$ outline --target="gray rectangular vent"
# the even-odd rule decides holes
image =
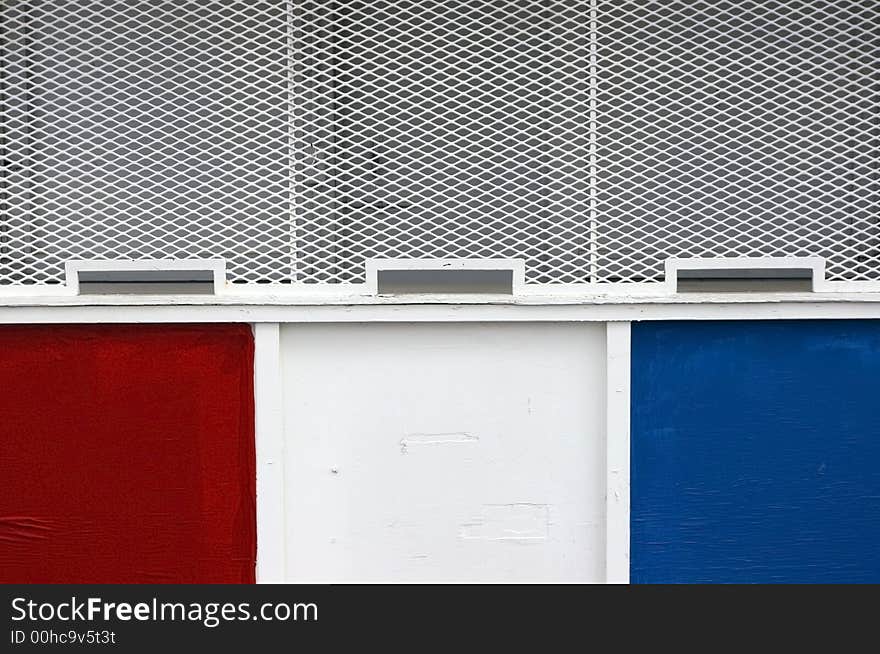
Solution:
[[[512,271],[496,270],[384,270],[377,273],[378,294],[444,293],[449,294],[513,294],[514,275]]]
[[[155,260],[133,261],[97,260],[74,260],[66,263],[66,288],[74,294],[214,294],[222,291],[225,285],[225,263],[221,260]]]

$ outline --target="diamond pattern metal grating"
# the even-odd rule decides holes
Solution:
[[[831,280],[880,281],[880,216],[878,212],[878,125],[880,6],[875,0],[594,0],[590,2],[543,0],[8,0],[2,3],[0,285],[60,284],[66,259],[226,258],[229,281],[240,284],[340,284],[364,282],[364,262],[371,258],[523,258],[530,285],[660,281],[669,256],[823,256]]]

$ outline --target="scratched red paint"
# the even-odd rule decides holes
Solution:
[[[253,583],[256,550],[253,394],[253,339],[248,325],[66,325],[62,326],[11,326],[0,328],[0,582]]]

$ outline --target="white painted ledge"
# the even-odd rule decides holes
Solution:
[[[72,302],[52,304],[43,303],[0,306],[0,324],[57,323],[135,323],[236,322],[251,323],[414,322],[531,321],[586,321],[821,319],[880,319],[880,295],[847,299],[837,297],[819,300],[812,296],[807,299],[756,300],[750,297],[735,301],[728,298],[723,301],[568,303],[525,304],[519,303],[402,304],[398,303],[372,303],[344,305],[319,305],[208,303],[201,302],[153,303],[137,302],[121,305],[117,302],[90,304]]]
[[[63,286],[37,288],[26,294],[23,287],[0,288],[0,307],[97,306],[133,306],[296,307],[417,306],[431,305],[464,306],[472,305],[523,306],[630,305],[636,306],[716,304],[865,303],[880,303],[880,289],[867,289],[859,291],[811,292],[697,292],[651,295],[611,293],[604,294],[572,293],[532,293],[516,296],[496,294],[415,294],[370,296],[357,293],[322,295],[316,292],[304,295],[266,291],[262,293],[227,291],[220,295],[198,294],[189,295],[171,294],[152,295],[142,294],[71,295],[63,291]]]

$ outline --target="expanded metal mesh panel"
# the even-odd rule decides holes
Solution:
[[[880,280],[880,223],[878,219],[878,115],[880,26],[877,0],[725,0],[640,2],[599,2],[597,45],[596,151],[597,277],[600,281],[653,281],[660,277],[663,259],[670,256],[824,256],[829,280]]]
[[[2,3],[0,284],[43,284],[61,281],[64,261],[73,258],[226,258],[230,281],[241,283],[361,283],[367,258],[522,258],[528,283],[658,282],[666,256],[824,256],[831,280],[880,280],[880,221],[878,217],[878,3],[874,0],[529,1],[525,0],[8,0]]]
[[[308,245],[307,256],[298,270],[304,279],[335,282],[360,281],[366,257],[483,257],[524,258],[531,282],[583,282],[589,270],[589,4],[573,2],[438,0],[376,0],[369,2],[302,2],[294,24],[303,46],[296,51],[294,101],[303,110],[297,114],[297,232]]]
[[[285,2],[145,0],[6,0],[3,4],[3,218],[0,224],[0,282],[43,283],[61,280],[64,260],[75,258],[182,258],[219,256],[227,258],[230,276],[238,282],[283,281],[289,277],[290,229],[289,181],[288,16]]]

